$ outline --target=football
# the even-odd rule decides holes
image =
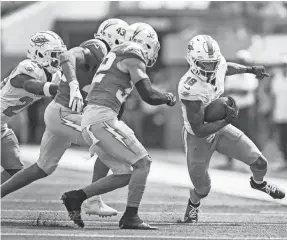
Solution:
[[[226,112],[224,103],[226,103],[230,106],[232,106],[232,101],[230,100],[226,97],[221,97],[213,101],[208,105],[206,106],[205,111],[204,121],[207,122],[213,122],[215,121],[224,119],[226,116]]]

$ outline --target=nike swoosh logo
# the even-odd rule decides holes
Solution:
[[[188,88],[184,86],[187,90],[190,90],[190,87]]]

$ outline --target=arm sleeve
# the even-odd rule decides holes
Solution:
[[[156,105],[167,104],[169,100],[169,98],[164,94],[152,88],[150,80],[148,78],[138,81],[135,85],[139,93],[139,94],[144,101],[151,105]]]
[[[85,62],[85,57],[82,49],[78,47],[76,48],[74,48],[66,52],[60,56],[60,60],[63,73],[68,83],[75,80],[77,81],[76,72],[76,63],[79,62]]]

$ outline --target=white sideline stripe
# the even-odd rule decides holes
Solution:
[[[46,200],[28,199],[1,199],[1,203],[40,203],[50,204],[51,203],[61,203],[62,205],[62,201],[53,199],[51,200]],[[178,202],[174,202],[156,201],[145,201],[141,203],[142,205],[146,204],[159,205],[186,205],[186,202],[176,203]],[[126,200],[121,200],[105,201],[106,204],[126,204]]]
[[[212,181],[212,190],[219,193],[252,199],[267,201],[287,206],[287,198],[279,200],[275,200],[271,197],[264,193],[253,189],[250,187],[249,180],[251,174],[242,173],[231,171],[226,171],[211,169],[209,171]],[[158,161],[154,158],[148,179],[149,182],[164,183],[175,186],[186,187],[192,187],[192,185],[188,173],[187,167],[166,162]],[[88,161],[83,159],[89,155],[89,152],[80,151],[73,149],[68,149],[58,165],[61,167],[67,169],[82,171],[87,171],[91,172],[94,166],[94,161]],[[25,146],[20,148],[23,155],[30,156],[29,159],[30,163],[35,163],[39,154],[39,147],[33,147]],[[287,180],[277,178],[267,177],[266,179],[271,182],[282,188],[287,192]]]
[[[137,238],[138,239],[144,239],[142,238],[149,239],[193,239],[198,240],[196,239],[202,240],[215,239],[230,240],[230,237],[203,237],[197,236],[199,237],[193,236],[170,236],[162,235],[164,236],[157,235],[159,236],[151,235],[112,235],[90,234],[71,234],[49,233],[12,233],[6,232],[8,233],[1,233],[1,235],[6,236],[35,236],[42,237],[40,236],[47,237],[75,237],[94,238],[98,237],[103,238],[118,238],[133,239]],[[235,237],[234,240],[258,240],[278,240],[287,239],[287,238],[275,237],[277,238],[267,237],[255,237],[250,238],[240,237]]]
[[[230,213],[222,212],[201,212],[200,215],[205,215],[224,216],[260,216],[258,215],[267,216],[274,216],[281,215],[286,216],[287,214],[287,212],[271,212],[261,211],[263,212],[253,213],[244,213],[228,212]],[[57,213],[67,213],[67,211],[57,210],[40,210],[42,209],[37,210],[15,209],[3,210],[2,208],[1,213],[19,212],[47,213],[52,213],[50,214]],[[165,212],[167,211],[161,212],[150,212],[145,211],[141,212],[142,215],[146,214],[153,215],[163,215],[176,214],[176,212]],[[117,213],[121,214],[125,213],[120,211]],[[182,213],[177,213],[180,214]]]
[[[245,225],[248,223],[240,221],[236,222],[220,222],[208,221],[204,221],[191,225],[194,226],[230,226]],[[74,223],[70,220],[44,219],[39,219],[40,223],[41,226],[41,222],[44,221],[47,226],[49,222],[54,223],[62,223],[71,225],[77,228],[77,226],[73,224]],[[8,219],[2,219],[1,224],[2,222],[17,223],[36,223],[38,219],[10,219],[6,218]],[[161,226],[171,226],[175,225],[190,226],[190,224],[189,223],[167,222],[148,222],[152,225]],[[284,225],[285,227],[286,223],[284,222],[277,222],[273,223],[267,222],[249,222],[248,225],[258,225],[262,226],[262,225],[267,226]],[[89,225],[88,226],[95,223],[114,225],[118,226],[119,221],[99,221],[101,222],[94,220],[84,220],[85,223],[89,223]],[[87,230],[90,227],[86,227]]]

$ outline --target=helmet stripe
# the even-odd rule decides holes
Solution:
[[[105,27],[104,25],[103,31],[104,31],[109,27],[113,25],[117,25],[114,23],[108,23]]]
[[[203,36],[205,41],[206,41],[207,47],[208,53],[207,51],[208,55],[213,55],[214,53],[213,41],[212,41],[213,39],[209,36],[205,35]]]
[[[54,35],[47,31],[43,31],[45,32],[40,32],[38,33],[43,33],[47,34],[51,36],[55,39],[57,39]]]

